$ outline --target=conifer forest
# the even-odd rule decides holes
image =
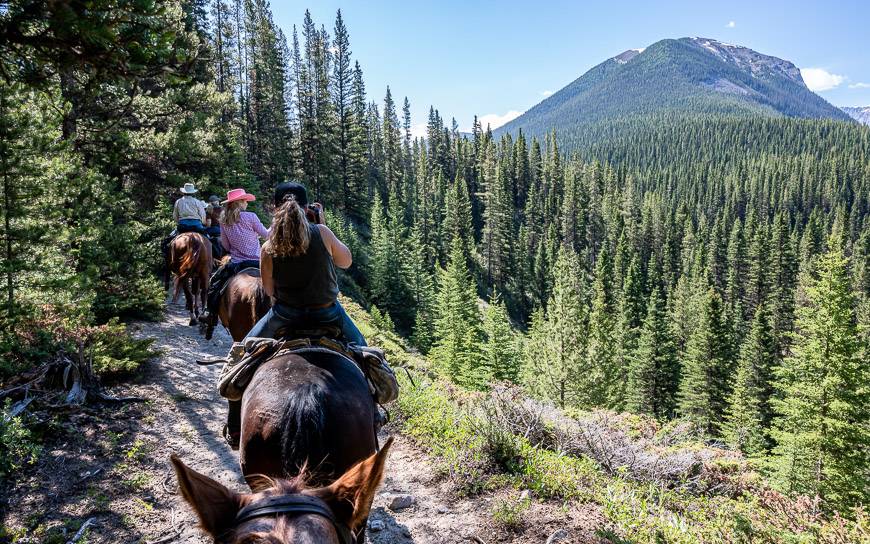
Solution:
[[[354,57],[351,20],[316,21],[306,10],[292,28],[278,28],[267,0],[93,0],[82,10],[73,2],[0,1],[0,285],[0,403],[9,422],[20,391],[42,362],[60,353],[91,353],[96,372],[110,374],[136,367],[149,345],[125,332],[132,321],[161,319],[165,302],[160,241],[173,227],[172,205],[184,183],[195,183],[205,196],[241,186],[259,198],[250,205],[268,227],[272,191],[282,180],[299,179],[327,212],[327,224],[353,251],[354,264],[339,276],[342,293],[363,308],[374,324],[430,363],[428,373],[471,396],[504,387],[568,414],[604,411],[648,420],[661,427],[689,426],[700,443],[739,453],[779,494],[817,498],[820,512],[865,524],[870,485],[870,127],[843,120],[754,115],[714,105],[694,114],[677,108],[595,119],[563,136],[553,127],[497,132],[475,119],[471,133],[461,132],[451,113],[430,105],[425,137],[412,136],[411,97],[398,88],[367,89],[364,68]],[[17,433],[29,431],[3,424],[0,434],[0,476],[27,469]]]

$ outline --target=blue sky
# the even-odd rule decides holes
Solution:
[[[763,0],[639,2],[625,0],[589,2],[497,1],[479,0],[428,2],[385,0],[353,1],[320,0],[304,2],[293,0],[272,0],[275,20],[289,37],[294,24],[300,27],[306,7],[311,10],[315,23],[332,31],[336,10],[340,8],[349,30],[353,57],[362,64],[369,98],[381,102],[388,84],[399,103],[405,95],[411,100],[413,124],[425,124],[430,104],[440,110],[447,123],[454,116],[463,130],[468,129],[475,114],[497,125],[525,110],[606,59],[628,49],[643,47],[665,38],[701,36],[737,44],[792,61],[801,69],[809,86],[834,105],[870,105],[870,0],[838,1],[769,1]]]

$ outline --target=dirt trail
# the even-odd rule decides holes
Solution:
[[[190,466],[241,492],[246,490],[235,455],[219,436],[225,418],[225,403],[215,389],[219,365],[202,367],[193,363],[198,358],[225,354],[231,340],[225,331],[217,330],[212,341],[203,340],[196,327],[189,327],[182,306],[169,304],[164,322],[134,324],[136,336],[155,338],[162,355],[150,363],[138,381],[114,388],[113,394],[142,396],[147,401],[113,408],[88,409],[59,424],[46,442],[50,443],[37,466],[2,494],[4,511],[0,517],[7,535],[0,534],[0,542],[17,538],[19,542],[66,542],[86,520],[91,520],[87,535],[88,544],[113,542],[169,543],[210,543],[196,527],[195,518],[179,495],[167,457],[174,452]],[[486,527],[491,521],[487,499],[457,500],[424,454],[400,434],[396,438],[383,487],[375,502],[370,521],[369,541],[376,543],[466,543],[473,534],[488,542]],[[415,500],[414,506],[395,512],[387,508],[391,493],[411,494]]]

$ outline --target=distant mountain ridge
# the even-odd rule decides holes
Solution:
[[[862,107],[842,107],[841,109],[851,117],[856,120],[860,123],[866,125],[870,125],[870,106],[864,106]]]
[[[695,114],[719,114],[779,117],[822,118],[850,120],[849,115],[830,104],[807,88],[798,69],[792,62],[760,53],[742,46],[729,44],[708,38],[664,39],[645,48],[628,50],[597,65],[573,82],[536,105],[520,116],[494,131],[498,135],[522,129],[526,134],[540,136],[554,128],[559,134],[570,133],[585,124],[608,119],[664,112]]]

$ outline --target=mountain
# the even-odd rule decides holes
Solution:
[[[861,123],[865,125],[870,125],[870,106],[866,106],[862,107],[842,107],[841,109],[851,117]]]
[[[539,136],[555,128],[560,135],[569,134],[579,126],[601,120],[655,113],[724,114],[778,117],[827,118],[849,121],[849,116],[807,88],[797,67],[788,61],[759,53],[745,47],[733,45],[706,38],[664,39],[646,48],[628,50],[595,66],[576,80],[494,132],[498,135],[522,129],[525,133]]]

